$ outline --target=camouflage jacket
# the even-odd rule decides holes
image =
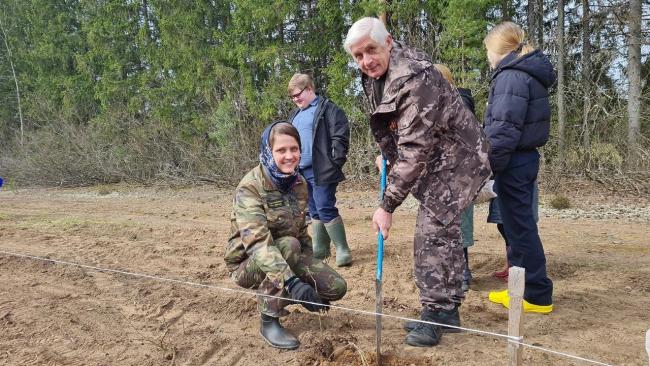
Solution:
[[[312,242],[307,230],[305,215],[308,199],[307,184],[302,176],[288,193],[284,194],[280,192],[266,175],[260,164],[246,174],[237,187],[233,198],[233,210],[231,216],[231,232],[224,258],[230,269],[234,270],[243,261],[250,257],[265,273],[279,275],[287,279],[293,275],[286,262],[277,247],[273,245],[274,239],[286,236],[291,236],[296,238],[300,241],[303,252],[312,252]]]
[[[473,114],[464,105],[458,93],[433,66],[430,57],[422,51],[404,46],[395,40],[391,53],[381,103],[375,104],[372,88],[376,85],[366,74],[362,76],[364,90],[371,106],[370,126],[375,139],[392,166],[381,207],[392,213],[410,193],[424,205],[438,221],[446,225],[466,207],[470,204],[478,191],[491,175],[488,158],[489,144],[481,127]]]

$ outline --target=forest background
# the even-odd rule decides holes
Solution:
[[[529,0],[412,0],[392,1],[370,0],[196,0],[1,0],[0,5],[0,174],[10,185],[77,186],[108,183],[169,184],[236,183],[245,172],[256,164],[260,132],[269,121],[286,116],[293,106],[287,95],[286,85],[293,72],[312,73],[319,91],[343,108],[351,121],[352,139],[346,174],[350,180],[362,182],[375,173],[371,165],[377,150],[367,129],[367,106],[362,98],[358,71],[341,46],[349,26],[359,17],[383,15],[394,38],[427,51],[435,61],[449,65],[459,86],[472,89],[476,100],[478,120],[483,118],[490,76],[482,41],[488,30],[500,21],[511,20],[523,26],[531,43],[550,56],[558,72],[558,83],[552,90],[553,115],[551,140],[543,149],[543,174],[548,185],[559,185],[566,176],[578,176],[639,193],[650,192],[650,57],[650,0]]]

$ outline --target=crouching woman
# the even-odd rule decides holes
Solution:
[[[289,313],[283,308],[295,300],[309,311],[316,312],[328,309],[329,302],[341,299],[347,291],[347,283],[336,271],[320,260],[313,258],[312,240],[307,231],[305,213],[308,202],[308,188],[304,179],[298,172],[301,151],[299,134],[292,125],[283,121],[277,121],[268,126],[263,132],[260,150],[260,164],[245,175],[237,187],[234,196],[231,218],[231,234],[225,256],[233,280],[241,287],[257,289],[258,297],[258,308],[261,313],[261,336],[274,348],[293,349],[299,346],[299,340],[279,324],[279,318]]]

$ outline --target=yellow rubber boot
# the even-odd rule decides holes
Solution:
[[[509,304],[510,300],[507,288],[506,290],[489,292],[489,296],[488,297],[491,302],[503,305],[505,308],[509,308]],[[524,312],[532,313],[536,313],[547,314],[553,311],[553,305],[538,305],[530,303],[523,299],[523,306]]]

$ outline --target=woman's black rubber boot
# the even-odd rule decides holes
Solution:
[[[278,318],[269,316],[265,314],[261,314],[261,324],[260,333],[267,343],[273,347],[283,349],[294,349],[299,347],[300,343],[298,339],[281,325]]]

